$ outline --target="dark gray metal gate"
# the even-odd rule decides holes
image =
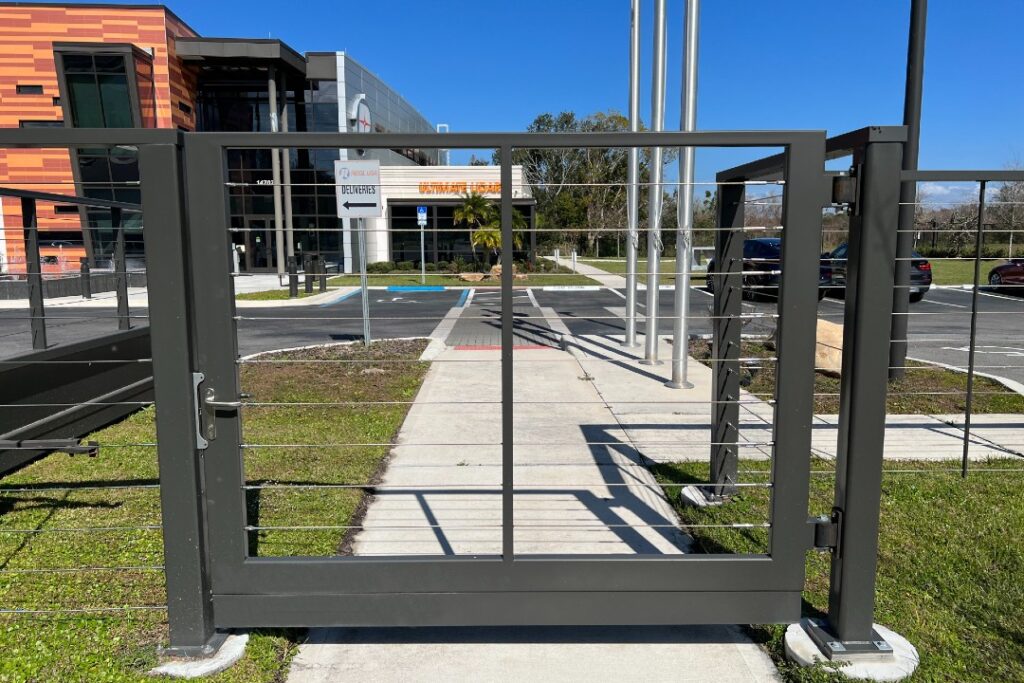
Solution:
[[[208,649],[216,630],[236,627],[352,625],[371,626],[775,623],[799,620],[806,553],[814,544],[814,525],[807,520],[815,342],[818,266],[822,206],[832,201],[825,166],[825,137],[822,132],[669,132],[547,135],[525,134],[181,134],[181,143],[140,146],[149,276],[171,646],[184,653]],[[783,149],[780,171],[785,184],[783,209],[785,274],[781,283],[769,553],[762,555],[598,556],[516,555],[513,539],[512,345],[512,249],[502,250],[502,552],[494,556],[257,558],[247,553],[239,409],[240,395],[227,222],[225,149],[266,147],[286,148],[495,148],[501,155],[503,244],[512,244],[511,152],[515,148],[766,147]],[[726,191],[723,201],[738,200]]]

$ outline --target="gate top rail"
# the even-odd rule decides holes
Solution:
[[[67,147],[106,147],[131,146],[149,144],[175,144],[180,142],[181,131],[168,129],[118,128],[26,128],[0,128],[0,148],[44,148]]]
[[[769,131],[631,132],[618,132],[568,133],[478,132],[462,133],[402,133],[296,132],[219,132],[183,133],[187,137],[201,138],[231,148],[301,147],[308,148],[334,148],[338,147],[373,148],[406,147],[421,148],[439,147],[468,149],[509,147],[514,148],[562,148],[667,147],[780,147],[801,141],[822,139],[825,131]]]
[[[983,181],[1002,182],[1024,181],[1024,170],[928,170],[902,171],[901,176],[901,181],[926,182],[944,181],[949,182],[979,182]]]
[[[869,126],[827,138],[826,143],[826,161],[847,156],[855,150],[869,143],[886,142],[906,142],[907,132],[905,126]],[[777,154],[721,171],[717,175],[717,179],[721,182],[740,180],[755,180],[781,179],[786,157],[782,154]]]

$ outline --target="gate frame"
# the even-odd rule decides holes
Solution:
[[[144,210],[155,253],[174,255],[152,261],[153,281],[161,283],[150,302],[152,323],[172,650],[182,653],[208,652],[218,629],[267,626],[517,625],[787,623],[799,620],[805,560],[813,535],[807,517],[812,406],[814,339],[801,332],[815,315],[826,137],[821,131],[528,134],[182,133],[182,166],[172,145],[140,150]],[[193,372],[202,372],[218,401],[238,400],[237,340],[227,235],[226,148],[312,147],[351,148],[493,148],[501,153],[503,241],[511,242],[511,151],[516,148],[783,147],[787,185],[783,219],[791,234],[808,238],[784,240],[782,298],[789,315],[781,317],[769,553],[762,555],[543,555],[513,556],[512,335],[512,250],[502,252],[503,548],[502,555],[414,557],[307,557],[253,558],[246,556],[242,456],[238,410],[227,406],[213,408],[217,436],[204,451],[196,448]]]

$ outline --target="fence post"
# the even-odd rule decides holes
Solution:
[[[298,283],[297,264],[295,256],[286,256],[286,269],[288,274],[289,292],[289,298],[294,298],[298,297]]]
[[[127,278],[124,229],[122,223],[122,209],[114,207],[111,211],[111,224],[117,235],[115,244],[114,265],[117,302],[118,330],[126,330],[131,328],[129,305],[128,306]]]
[[[86,299],[92,299],[91,286],[91,274],[88,257],[80,257],[80,285],[81,295]]]
[[[39,247],[39,234],[35,199],[22,197],[21,201],[22,223],[25,236],[26,252],[26,274],[29,292],[30,326],[33,349],[44,349],[48,346],[47,341],[43,285]]]
[[[313,269],[313,259],[311,255],[307,254],[303,256],[304,284],[304,289],[305,293],[310,294],[313,292],[314,276]]]
[[[855,153],[854,163],[859,179],[860,198],[851,214],[844,318],[842,376],[833,518],[838,527],[838,541],[832,553],[827,624],[812,621],[806,626],[810,636],[828,657],[883,656],[893,653],[891,648],[873,629],[889,358],[889,335],[893,311],[894,259],[896,255],[903,145],[897,141],[869,143]]]
[[[985,206],[986,181],[980,180],[979,203],[976,238],[976,252],[974,262],[972,300],[970,326],[969,351],[965,411],[965,417],[961,471],[962,477],[966,478],[968,473],[968,465],[973,398],[975,366],[977,321],[981,263],[983,243],[983,234]]]
[[[709,491],[716,499],[734,494],[738,468],[738,455],[740,379],[740,363],[742,320],[742,279],[745,205],[746,185],[730,177],[731,183],[718,185],[718,229],[715,235],[715,257],[714,270],[711,274],[714,292],[712,315],[713,319],[712,367],[713,373],[712,438],[709,481],[717,485]]]
[[[202,489],[201,461],[196,441],[193,327],[189,302],[189,266],[186,256],[181,163],[177,145],[139,145],[145,244],[148,282],[160,284],[149,288],[150,321],[155,395],[161,506],[170,644],[167,653],[183,656],[200,656],[213,652],[223,640],[214,630],[206,526],[207,514]]]
[[[327,272],[325,259],[321,256],[317,260],[317,272],[319,276],[319,292],[322,293],[327,291]]]

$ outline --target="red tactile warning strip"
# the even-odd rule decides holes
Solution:
[[[453,348],[457,351],[478,351],[501,350],[502,345],[458,345]],[[513,345],[513,350],[550,350],[554,347],[543,345]]]

